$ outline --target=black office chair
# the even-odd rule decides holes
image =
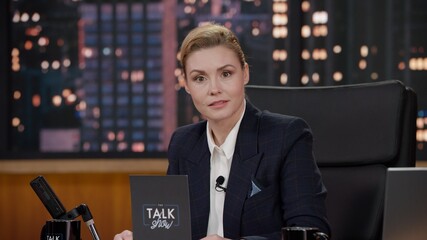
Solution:
[[[262,110],[303,117],[312,128],[314,139],[314,150],[317,162],[322,174],[328,193],[326,204],[332,231],[332,238],[339,240],[368,240],[381,239],[386,171],[387,167],[415,167],[416,137],[416,122],[417,100],[415,92],[403,85],[400,81],[392,80],[372,83],[323,87],[291,87],[247,86],[246,93],[249,101]]]

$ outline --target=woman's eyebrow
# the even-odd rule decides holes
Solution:
[[[204,70],[194,69],[190,71],[189,74],[196,73],[205,73],[205,71]]]
[[[218,70],[222,70],[228,67],[236,68],[234,65],[230,64],[226,64],[226,65],[219,67]]]
[[[226,64],[217,68],[217,71],[222,71],[224,69],[229,67],[236,68],[233,64]],[[198,69],[193,69],[189,72],[189,76],[190,75],[194,73],[198,73],[198,74],[202,73],[202,74],[206,73],[206,71]]]

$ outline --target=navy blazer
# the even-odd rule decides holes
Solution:
[[[249,236],[264,236],[268,239],[281,239],[280,229],[284,226],[303,226],[318,227],[325,233],[330,234],[330,229],[326,216],[325,202],[326,190],[322,181],[320,172],[314,160],[312,149],[313,136],[306,122],[299,118],[262,111],[247,102],[246,109],[238,134],[225,197],[223,222],[224,230],[224,237],[234,239]],[[206,129],[206,121],[177,128],[170,141],[168,153],[169,165],[167,173],[171,175],[188,175],[189,185],[192,230],[192,239],[199,239],[205,237],[207,233],[210,204],[210,153],[208,147]],[[262,190],[254,194],[252,187],[254,183]]]

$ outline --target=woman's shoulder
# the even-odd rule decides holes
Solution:
[[[268,109],[260,109],[249,101],[247,105],[247,110],[248,114],[258,116],[262,121],[260,122],[268,123],[272,123],[276,122],[283,123],[288,123],[296,121],[301,121],[305,122],[301,117],[290,115],[283,114],[269,111]]]
[[[199,122],[182,126],[178,127],[174,132],[174,137],[188,138],[192,136],[199,136],[205,133],[206,129],[206,121],[202,121],[200,122]]]
[[[281,114],[264,110],[261,115],[262,122],[266,123],[270,123],[275,122],[283,124],[283,123],[292,124],[307,124],[305,120],[302,118],[298,116],[289,115]]]
[[[177,128],[174,132],[170,140],[168,150],[168,158],[173,159],[177,156],[186,156],[192,152],[195,144],[206,139],[206,121],[196,123],[182,126]]]
[[[298,116],[282,114],[280,113],[272,112],[266,109],[262,110],[253,105],[249,103],[247,109],[249,115],[255,116],[258,118],[259,126],[257,126],[261,129],[267,128],[272,129],[285,129],[289,127],[294,128],[310,129],[308,123],[302,118]]]

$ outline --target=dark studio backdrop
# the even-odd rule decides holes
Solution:
[[[427,4],[424,0],[358,0],[296,0],[271,1],[251,0],[241,1],[139,0],[7,0],[0,3],[0,130],[0,154],[3,159],[80,158],[164,158],[170,136],[175,127],[201,120],[184,90],[177,58],[178,46],[189,30],[203,22],[213,21],[227,25],[238,35],[251,67],[251,84],[279,86],[325,86],[372,82],[393,79],[400,80],[416,91],[418,98],[417,141],[417,160],[427,160]]]

